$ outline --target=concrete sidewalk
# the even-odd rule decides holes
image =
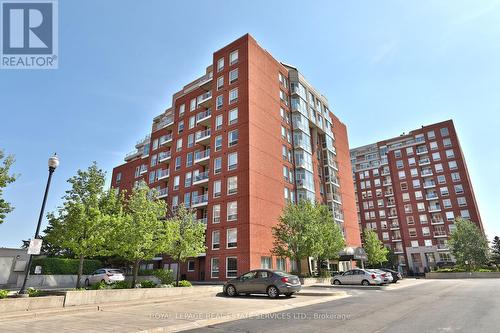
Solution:
[[[161,300],[157,299],[150,302],[145,302],[109,304],[90,307],[82,307],[59,311],[47,312],[39,311],[28,316],[4,317],[0,322],[1,332],[117,332],[169,332],[195,328],[287,310],[334,300],[347,297],[346,293],[341,291],[327,292],[306,288],[303,293],[291,298],[281,297],[275,300],[271,299],[266,296],[244,296],[231,298],[223,296],[222,293],[179,297],[175,299]]]

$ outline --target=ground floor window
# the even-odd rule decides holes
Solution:
[[[235,257],[227,257],[226,260],[226,277],[229,278],[236,277],[237,275],[237,258]]]
[[[277,270],[286,271],[286,259],[284,258],[277,258],[276,261],[276,268]]]
[[[212,258],[211,261],[211,278],[218,278],[219,276],[219,258]]]
[[[189,260],[188,263],[188,269],[187,267],[188,272],[192,272],[195,271],[195,261],[193,260]]]
[[[267,269],[271,269],[272,268],[272,264],[271,257],[261,257],[261,268]]]

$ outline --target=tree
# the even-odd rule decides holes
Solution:
[[[298,273],[301,273],[301,260],[312,256],[315,251],[315,245],[317,233],[314,232],[315,220],[316,218],[315,205],[309,201],[303,200],[296,204],[290,203],[285,207],[277,225],[272,228],[272,232],[274,239],[272,253],[279,257],[285,257],[289,258],[297,263],[297,267]]]
[[[0,224],[2,224],[5,220],[6,215],[11,212],[14,208],[10,203],[3,199],[3,189],[7,187],[7,185],[15,181],[17,176],[9,173],[11,167],[14,162],[14,158],[12,155],[6,156],[5,155],[3,150],[0,150],[0,160],[1,164],[0,165]]]
[[[476,225],[470,221],[462,218],[457,218],[455,223],[456,229],[451,234],[449,243],[451,251],[458,265],[465,267],[470,271],[474,270],[487,263],[489,250],[487,239]]]
[[[339,258],[339,253],[345,248],[345,241],[340,228],[335,222],[331,213],[325,205],[316,205],[315,210],[316,212],[314,221],[315,225],[313,229],[317,234],[316,241],[314,247],[314,255],[317,257],[319,270],[321,271],[321,263],[326,260]]]
[[[499,236],[495,236],[492,242],[491,251],[491,258],[496,264],[500,264],[500,238]]]
[[[169,219],[169,223],[173,228],[175,241],[171,243],[172,247],[166,251],[168,254],[177,261],[178,267],[176,277],[176,285],[178,286],[179,282],[180,266],[180,262],[185,262],[188,258],[193,257],[205,252],[205,225],[197,221],[192,211],[188,209],[183,205],[180,205],[171,219]]]
[[[377,266],[383,263],[388,261],[387,256],[389,251],[378,238],[377,234],[373,230],[366,229],[364,232],[364,248],[367,255],[367,261],[369,265],[373,266]]]
[[[164,253],[168,250],[172,248],[172,243],[176,240],[175,235],[175,227],[165,219],[167,208],[165,200],[157,199],[157,191],[151,191],[143,181],[138,186],[133,189],[131,195],[123,200],[124,213],[122,217],[118,219],[110,230],[111,247],[109,253],[113,253],[133,262],[133,277],[132,284],[135,288],[140,262],[143,260],[150,260],[160,253]]]
[[[92,257],[102,254],[107,253],[109,226],[117,222],[120,217],[121,205],[117,194],[114,190],[104,191],[105,173],[94,163],[85,170],[78,170],[77,175],[68,180],[72,188],[65,193],[63,206],[56,211],[48,214],[49,225],[46,231],[45,240],[57,248],[68,249],[79,258],[79,267],[76,288],[80,287],[84,261],[85,257]]]

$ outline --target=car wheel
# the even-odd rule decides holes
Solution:
[[[90,282],[89,279],[86,279],[84,283],[84,284],[86,287],[90,286]]]
[[[333,284],[336,285],[340,285],[341,284],[340,280],[336,280],[338,279],[334,280]]]
[[[232,285],[228,285],[226,289],[226,294],[231,297],[233,297],[237,295],[236,288]]]
[[[370,284],[368,280],[363,280],[361,284],[364,286],[369,286]]]
[[[292,297],[294,293],[285,293],[285,297],[289,298]]]
[[[275,298],[279,297],[279,291],[277,287],[273,286],[269,286],[267,290],[267,294],[269,297],[274,299]]]

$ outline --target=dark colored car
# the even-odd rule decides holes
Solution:
[[[400,272],[385,268],[380,268],[380,270],[390,273],[392,275],[393,279],[392,283],[396,283],[398,280],[402,280],[402,276]]]
[[[301,284],[298,277],[278,270],[260,269],[256,270],[253,270],[233,279],[229,280],[224,284],[223,291],[228,296],[236,296],[240,294],[244,294],[248,295],[253,294],[266,294],[272,298],[277,298],[280,294],[284,294],[286,297],[290,297],[295,293],[301,291]]]

